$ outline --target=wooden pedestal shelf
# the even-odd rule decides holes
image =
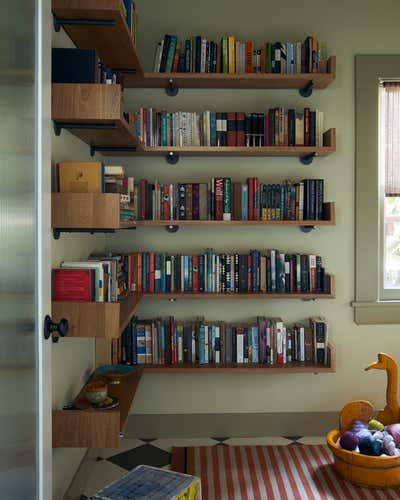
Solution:
[[[119,399],[120,403],[119,407],[108,410],[92,410],[83,394],[83,389],[74,401],[73,406],[80,409],[62,410],[53,410],[52,416],[53,432],[53,447],[73,447],[118,448],[120,443],[120,434],[126,422],[142,373],[138,369],[135,373],[123,378],[119,384],[109,384],[108,392]],[[97,376],[93,375],[90,380],[95,380]]]
[[[336,372],[335,349],[330,343],[328,349],[328,365],[320,365],[295,362],[284,365],[274,366],[243,364],[219,365],[141,365],[136,366],[136,372],[123,379],[119,385],[109,385],[109,393],[119,398],[121,405],[116,409],[97,411],[90,408],[83,395],[83,389],[73,403],[74,407],[83,409],[65,410],[53,410],[53,447],[83,447],[106,448],[118,448],[120,439],[120,433],[125,423],[142,375],[147,373],[174,374],[252,374],[267,374],[311,373],[315,374],[322,373],[332,373]]]
[[[56,133],[60,133],[63,128],[68,130],[93,148],[93,153],[97,150],[105,154],[120,155],[122,151],[115,151],[114,148],[131,148],[132,151],[124,152],[124,155],[134,151],[140,144],[138,139],[129,125],[123,117],[121,106],[121,85],[85,84],[52,84],[52,118],[54,122]]]
[[[136,227],[135,221],[120,221],[120,195],[112,193],[52,193],[52,228],[57,229],[121,229],[125,228]]]
[[[137,55],[135,47],[121,8],[121,0],[52,0],[52,9],[57,27],[57,21],[79,20],[82,24],[71,25],[64,23],[60,23],[76,46],[83,49],[96,49],[103,64],[115,70],[136,70],[137,75],[142,76],[143,71]],[[94,21],[111,21],[114,25],[89,25]],[[83,23],[89,19],[89,23]]]
[[[178,89],[182,88],[213,89],[297,89],[303,89],[313,80],[313,89],[324,89],[334,81],[336,74],[336,56],[331,56],[328,60],[328,73],[296,74],[264,74],[264,73],[252,74],[197,73],[144,73],[142,77],[133,75],[124,75],[123,80],[125,87],[146,88],[162,88],[166,89],[172,87]]]
[[[107,302],[52,302],[52,319],[58,322],[62,318],[66,318],[69,323],[68,337],[91,337],[107,339],[118,338],[126,327],[134,314],[142,298],[140,294],[130,294],[122,301],[117,303]]]

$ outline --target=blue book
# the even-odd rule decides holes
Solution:
[[[216,329],[215,325],[212,325],[211,328],[211,347],[212,357],[212,361],[215,362],[215,347],[216,333]]]
[[[191,70],[190,66],[191,68],[190,47],[190,40],[186,40],[185,43],[185,72],[190,72]]]
[[[210,142],[211,146],[217,146],[217,132],[216,127],[216,114],[215,112],[211,112],[210,115]]]
[[[188,290],[192,292],[193,290],[193,259],[191,255],[189,256],[188,257]]]
[[[203,323],[200,323],[199,328],[199,364],[205,364],[205,328]]]
[[[284,220],[286,211],[285,195],[286,193],[286,185],[281,185],[280,188],[280,220]]]
[[[162,324],[160,330],[160,358],[163,360],[165,360],[165,326],[166,325]]]
[[[202,254],[200,255],[199,256],[199,261],[198,276],[199,288],[199,292],[204,292],[205,290],[205,278],[204,274],[205,268],[205,258],[203,254]]]
[[[143,292],[147,292],[148,290],[148,275],[147,268],[148,262],[147,258],[148,254],[146,253],[144,253],[142,259],[142,284]]]
[[[166,254],[161,254],[160,256],[161,280],[161,292],[164,293],[166,292]]]
[[[212,293],[213,289],[213,258],[212,249],[207,249],[207,291],[208,293]]]
[[[132,0],[123,0],[123,3],[125,7],[126,13],[126,22],[128,26],[129,31],[132,32]]]
[[[105,193],[105,165],[102,161],[101,166],[101,179],[102,189],[102,193]]]
[[[156,253],[154,257],[154,272],[155,280],[154,278],[155,286],[155,293],[160,293],[161,291],[161,271],[160,258],[160,254]]]
[[[137,339],[137,350],[136,348],[137,356],[137,363],[140,364],[144,364],[146,361],[146,349],[145,330],[145,326],[143,325],[138,325],[137,328],[136,341]]]
[[[248,220],[248,187],[246,183],[242,184],[242,202],[241,204],[242,212],[241,216],[242,220]]]
[[[161,132],[162,142],[162,146],[167,146],[167,113],[164,111],[162,111],[161,118]]]
[[[131,356],[132,364],[136,364],[137,362],[137,332],[136,325],[135,321],[132,321],[131,324],[130,334],[131,338],[130,344],[131,346]]]
[[[257,326],[253,326],[252,328],[251,326],[251,336],[252,342],[251,340],[252,350],[252,357],[251,361],[254,363],[259,363],[259,345],[258,328]]]

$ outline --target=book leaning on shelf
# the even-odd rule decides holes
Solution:
[[[157,45],[154,58],[153,72],[170,73],[225,73],[229,74],[254,73],[298,74],[303,73],[327,73],[327,62],[325,45],[318,42],[317,37],[309,36],[302,42],[266,42],[258,46],[252,41],[241,41],[232,36],[224,37],[218,42],[212,41],[200,36],[193,36],[181,42],[176,35],[167,34]]]
[[[229,177],[214,177],[207,183],[161,183],[156,180],[153,184],[144,178],[134,185],[132,206],[138,220],[215,220],[228,221],[232,220],[283,221],[321,220],[326,218],[324,211],[324,179],[305,179],[298,182],[287,181],[282,184],[265,184],[259,181],[257,177],[250,177],[244,182],[235,182]]]
[[[184,321],[171,317],[142,320],[134,317],[124,331],[120,339],[113,339],[112,352],[112,363],[138,364],[175,365],[179,364],[202,365],[257,364],[274,366],[294,363],[302,363],[326,365],[328,346],[328,324],[320,317],[309,318],[309,327],[296,324],[289,326],[284,323],[281,318],[268,318],[260,315],[256,320],[237,323],[218,321],[206,321],[202,318]]]
[[[149,147],[172,146],[180,147],[185,146],[231,147],[306,146],[322,147],[324,143],[323,138],[323,112],[315,109],[305,108],[300,112],[282,107],[279,107],[256,113],[232,112],[215,112],[207,110],[201,113],[193,112],[169,112],[152,108],[141,108],[138,112],[131,114],[130,123],[132,123],[136,134],[144,145]]]

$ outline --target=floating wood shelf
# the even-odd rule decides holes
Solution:
[[[122,378],[120,384],[109,384],[108,392],[119,399],[120,405],[114,409],[106,410],[95,410],[90,407],[83,393],[83,388],[73,403],[73,407],[78,409],[53,410],[52,415],[53,448],[62,447],[118,448],[120,443],[120,434],[124,427],[141,377],[141,371],[137,370],[129,376]],[[89,381],[95,380],[98,376],[93,374]]]
[[[143,70],[138,58],[135,47],[121,8],[121,0],[52,0],[52,10],[55,17],[55,27],[62,26],[78,49],[96,49],[103,64],[115,70],[135,70],[137,75],[143,76]],[[110,21],[102,25],[94,25],[100,21]],[[69,20],[76,23],[68,24]]]
[[[280,74],[264,73],[250,74],[200,73],[153,73],[145,72],[142,76],[128,75],[123,75],[123,82],[125,87],[141,88],[162,88],[167,89],[171,87],[177,89],[183,88],[238,89],[304,89],[312,80],[314,89],[323,89],[332,83],[336,75],[336,56],[331,56],[328,60],[328,73],[288,74]]]
[[[89,232],[94,231],[98,232],[102,230],[106,232],[113,230],[135,228],[136,225],[135,221],[120,221],[120,195],[112,193],[52,193],[52,226],[55,237],[59,236],[60,232],[72,232],[77,231],[82,232],[86,230]]]
[[[64,302],[52,301],[52,314],[53,320],[58,321],[62,318],[66,318],[69,323],[68,337],[91,337],[109,339],[118,338],[126,327],[131,319],[140,303],[142,296],[138,294],[129,294],[123,301],[115,303],[111,302]]]
[[[57,135],[62,129],[66,129],[86,143],[90,145],[92,155],[97,151],[114,155],[128,154],[136,151],[140,144],[132,129],[123,117],[121,106],[121,85],[85,84],[52,84],[52,117]]]
[[[73,403],[73,407],[82,409],[53,410],[53,447],[82,447],[105,448],[118,448],[120,440],[120,433],[126,423],[132,403],[142,376],[147,373],[174,374],[265,374],[305,374],[334,373],[336,369],[335,350],[332,345],[328,343],[328,365],[321,365],[295,362],[282,365],[269,366],[265,365],[240,364],[220,365],[135,365],[136,371],[131,375],[123,379],[119,385],[109,385],[109,393],[119,398],[120,402],[120,407],[113,409],[100,411],[89,408],[83,394],[83,389]],[[107,348],[110,352],[110,344]]]

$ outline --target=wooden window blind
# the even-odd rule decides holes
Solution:
[[[400,81],[396,82],[383,82],[383,92],[381,105],[383,134],[382,139],[382,152],[384,157],[385,175],[385,196],[400,196]]]

